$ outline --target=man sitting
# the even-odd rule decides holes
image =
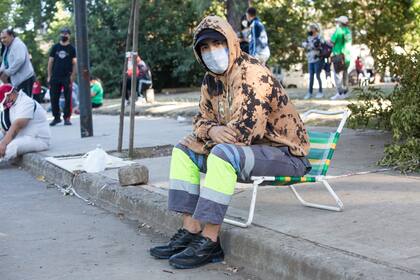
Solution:
[[[198,115],[194,119],[193,133],[185,138],[173,149],[170,170],[169,210],[183,214],[183,225],[167,244],[150,249],[151,256],[162,259],[169,259],[169,263],[176,268],[191,268],[223,260],[224,254],[219,239],[219,232],[238,179],[242,181],[250,181],[251,176],[303,176],[312,169],[306,157],[310,147],[308,135],[299,115],[278,81],[273,76],[270,70],[264,66],[256,59],[241,51],[239,42],[233,29],[226,20],[216,16],[208,16],[200,23],[195,32],[194,41],[194,50],[197,60],[207,71],[202,84]],[[205,184],[200,187],[200,172],[206,172]]]
[[[100,81],[97,77],[91,76],[90,79],[90,84],[91,98],[92,108],[98,108],[102,106],[103,104],[103,98],[104,92],[103,94],[103,89],[102,85]]]
[[[29,97],[21,90],[19,92],[9,84],[4,84],[0,86],[0,108],[1,112],[0,117],[1,124],[0,141],[0,162],[7,161],[25,153],[47,150],[49,146],[50,136],[50,130],[48,125],[46,112],[39,103]]]

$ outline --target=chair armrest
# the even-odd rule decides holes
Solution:
[[[301,116],[304,122],[305,122],[308,116],[312,114],[327,115],[342,115],[342,118],[336,132],[341,133],[342,130],[346,122],[348,117],[349,117],[351,112],[349,110],[339,111],[327,111],[312,109],[314,110],[311,110],[304,112]]]

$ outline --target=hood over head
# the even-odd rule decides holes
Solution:
[[[196,28],[194,32],[193,47],[196,58],[199,63],[208,71],[212,74],[218,76],[222,76],[223,74],[219,75],[214,73],[209,70],[202,60],[200,52],[196,49],[197,39],[201,36],[198,36],[203,30],[208,29],[212,29],[218,32],[223,35],[226,39],[229,52],[229,64],[227,69],[225,73],[229,72],[235,60],[239,57],[241,53],[239,41],[235,32],[229,23],[225,20],[220,17],[216,16],[206,16],[200,23]]]

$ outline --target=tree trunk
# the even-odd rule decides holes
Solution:
[[[246,13],[246,9],[247,9],[249,5],[249,1],[247,0],[227,0],[226,2],[227,14],[227,19],[228,21],[232,26],[235,31],[238,32],[241,30],[241,17]]]

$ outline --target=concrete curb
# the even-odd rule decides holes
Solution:
[[[414,271],[385,262],[327,246],[304,239],[268,229],[258,225],[254,225],[247,229],[242,229],[224,225],[222,231],[222,241],[227,261],[231,264],[243,268],[248,273],[255,275],[261,279],[306,279],[310,280],[349,279],[419,279],[420,275]],[[175,231],[181,224],[181,216],[170,212],[166,208],[167,198],[163,195],[152,192],[140,187],[121,187],[117,181],[98,174],[91,174],[83,173],[76,176],[47,162],[40,154],[25,154],[19,164],[35,176],[44,176],[46,181],[60,185],[71,184],[82,195],[87,197],[98,206],[115,213],[124,213],[128,218],[142,221],[148,223],[157,230],[170,233]]]

